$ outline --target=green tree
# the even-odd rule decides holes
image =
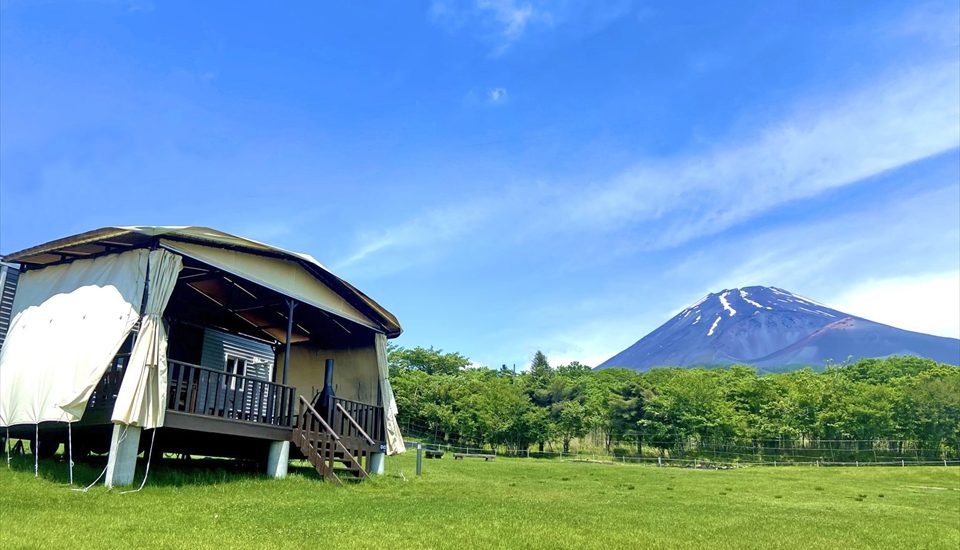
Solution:
[[[608,432],[607,445],[609,449],[611,440],[635,440],[638,455],[642,452],[643,436],[640,432],[645,409],[646,391],[641,379],[635,379],[611,389],[608,399]]]
[[[895,438],[919,449],[920,456],[957,456],[960,445],[960,369],[915,357],[869,359],[831,367],[820,373],[810,369],[760,376],[753,368],[741,366],[718,369],[657,368],[645,373],[620,368],[594,371],[576,362],[553,369],[542,352],[537,352],[528,370],[515,377],[509,370],[463,369],[470,361],[462,355],[431,348],[389,348],[389,359],[401,424],[420,434],[459,444],[505,446],[522,452],[535,442],[542,452],[546,443],[560,442],[564,451],[569,453],[573,441],[590,436],[610,448],[617,443],[653,446],[662,452],[686,452],[689,446],[754,445],[757,452],[766,452],[768,440],[779,440],[781,448],[827,440],[861,439],[864,445],[850,450],[876,449],[880,441]]]
[[[408,349],[398,346],[391,346],[388,350],[388,364],[392,370],[416,370],[430,374],[454,375],[471,363],[468,358],[456,352],[450,353],[445,353],[441,350],[432,348],[425,348],[418,346],[412,349]]]
[[[586,435],[589,425],[587,419],[586,409],[580,401],[576,400],[567,400],[558,404],[554,410],[554,423],[558,435],[561,439],[563,452],[570,453],[570,441],[575,438],[580,438]]]
[[[538,388],[546,388],[552,378],[554,373],[546,357],[539,349],[535,354],[528,372],[530,381],[530,386]]]
[[[902,388],[902,395],[896,421],[905,428],[906,435],[918,442],[921,449],[956,453],[960,448],[960,368],[944,365],[938,365],[903,383]]]

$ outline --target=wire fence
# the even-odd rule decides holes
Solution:
[[[603,447],[566,451],[554,449],[534,450],[517,445],[496,445],[474,446],[458,444],[456,438],[438,439],[432,431],[414,423],[405,423],[404,432],[408,448],[413,448],[419,443],[427,449],[467,454],[485,454],[536,459],[556,459],[581,462],[653,464],[663,466],[710,469],[725,469],[749,466],[902,466],[960,466],[960,453],[953,449],[924,450],[911,441],[881,439],[871,440],[755,440],[748,444],[738,441],[686,441],[681,444],[674,442],[643,441],[637,453],[636,441],[619,441],[615,443],[632,445],[628,448],[614,444],[607,449]]]

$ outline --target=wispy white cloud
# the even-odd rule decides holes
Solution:
[[[477,0],[476,5],[478,10],[493,17],[501,27],[503,37],[508,40],[513,40],[520,37],[532,19],[545,17],[545,13],[535,9],[531,4],[509,0]]]
[[[512,226],[512,236],[525,235],[540,238],[561,233],[616,233],[626,227],[638,229],[634,249],[666,249],[706,236],[714,235],[794,201],[812,198],[830,190],[850,185],[930,156],[957,148],[960,143],[960,64],[953,60],[906,71],[874,82],[862,89],[820,98],[793,109],[790,114],[757,130],[752,137],[669,158],[648,158],[611,180],[586,185],[579,181],[547,188],[537,184],[499,196],[486,196],[443,207],[442,231],[433,231],[435,213],[419,217],[382,232],[379,238],[367,238],[349,263],[354,263],[396,246],[431,247],[437,235],[459,236],[468,232],[456,227],[465,222],[472,228],[492,222],[494,213],[509,212],[522,222]],[[552,212],[550,217],[536,216],[524,209]],[[476,208],[478,203],[497,204],[498,208]]]
[[[452,32],[467,32],[494,46],[491,55],[495,57],[505,54],[516,43],[536,33],[550,32],[563,35],[567,39],[579,37],[597,32],[630,13],[637,10],[639,16],[653,13],[645,7],[636,9],[632,0],[433,0],[428,13],[434,23]]]
[[[960,271],[876,279],[869,279],[846,290],[831,300],[831,306],[842,311],[903,329],[960,339]]]
[[[955,2],[947,2],[941,3],[932,2],[919,4],[903,16],[892,23],[886,30],[886,34],[894,38],[907,37],[920,39],[949,49],[955,54],[957,48],[960,44],[960,6]]]
[[[502,87],[492,88],[493,89],[488,90],[487,95],[488,102],[492,104],[501,104],[507,100],[507,89]]]
[[[539,337],[537,345],[547,356],[553,366],[568,364],[574,360],[594,368],[634,342],[658,325],[652,323],[649,316],[642,312],[620,315],[613,318],[606,316],[580,319],[576,326],[569,326]]]
[[[875,278],[891,278],[897,275],[949,270],[960,264],[960,189],[950,179],[953,175],[926,176],[932,181],[943,180],[940,187],[905,198],[895,197],[885,204],[860,211],[852,210],[841,216],[826,216],[818,220],[810,219],[804,224],[770,229],[747,237],[724,239],[701,248],[667,270],[668,277],[679,278],[705,265],[724,267],[706,271],[707,275],[701,279],[702,288],[707,291],[752,284],[781,286],[804,295],[809,295],[831,305],[836,294]]]
[[[589,186],[567,204],[569,217],[583,225],[604,229],[629,224],[656,221],[659,229],[649,235],[649,247],[669,247],[697,237],[714,234],[790,201],[812,197],[829,190],[848,185],[960,145],[960,64],[952,60],[898,74],[850,94],[826,98],[796,109],[794,113],[756,133],[755,138],[680,157],[644,160],[614,180]]]
[[[475,25],[495,43],[494,55],[502,54],[515,42],[520,39],[533,24],[552,26],[553,18],[551,11],[541,2],[535,2],[512,0],[434,0],[428,13],[435,22],[452,30],[458,30],[469,25]]]
[[[334,264],[334,269],[339,270],[351,268],[373,256],[390,251],[400,251],[403,257],[394,257],[388,266],[378,268],[377,273],[393,272],[435,256],[441,245],[453,241],[467,233],[476,229],[493,213],[495,204],[488,200],[478,200],[456,208],[433,210],[382,231],[368,232],[358,236],[358,244],[354,252]]]

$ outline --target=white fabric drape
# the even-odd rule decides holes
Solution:
[[[377,361],[385,415],[385,427],[387,454],[393,455],[405,452],[405,446],[397,419],[398,410],[393,390],[389,380],[389,369],[387,361],[387,337],[381,333],[375,333],[375,340]]]
[[[163,426],[167,397],[167,334],[161,317],[172,294],[182,267],[182,257],[160,248],[149,253],[147,299],[139,332],[118,394],[112,416],[113,422],[149,429]]]
[[[0,426],[35,424],[45,421],[75,421],[81,418],[91,394],[114,356],[138,319],[147,267],[147,250],[133,251],[29,271],[22,274],[14,300],[11,325],[0,354]]]

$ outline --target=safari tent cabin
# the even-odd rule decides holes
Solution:
[[[108,452],[106,485],[132,484],[137,454],[168,452],[261,460],[270,475],[284,476],[290,456],[307,458],[324,477],[338,483],[345,470],[360,478],[382,471],[384,456],[404,451],[386,361],[386,341],[402,332],[397,319],[380,305],[310,257],[204,227],[107,227],[4,255],[5,282],[16,280],[0,355],[0,433],[32,441],[35,454],[51,454],[68,442],[74,456],[90,452]]]

